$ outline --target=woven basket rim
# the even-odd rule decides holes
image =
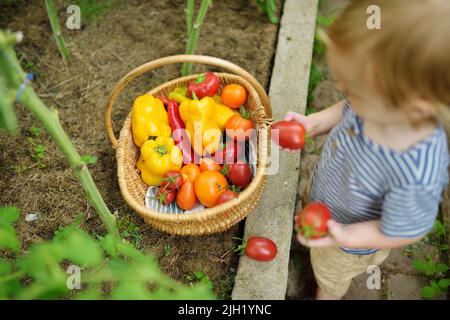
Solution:
[[[124,199],[132,209],[145,218],[155,219],[164,222],[172,222],[205,221],[210,220],[220,212],[229,210],[251,197],[256,190],[259,184],[263,183],[264,175],[265,175],[268,155],[267,150],[263,150],[268,146],[263,143],[257,143],[257,170],[255,176],[245,190],[240,193],[238,198],[232,200],[218,206],[187,214],[183,213],[175,214],[158,212],[148,209],[145,205],[140,203],[132,197],[128,191],[126,181],[124,176],[125,154],[127,136],[131,127],[131,111],[130,111],[120,132],[120,136],[118,140],[118,146],[116,150],[117,164],[117,171],[120,190]],[[260,111],[263,115],[257,125],[257,132],[259,141],[264,141],[268,140],[268,129],[269,127],[264,118],[265,112],[258,95],[249,82],[243,78],[237,75],[226,73],[214,73],[220,78],[225,77],[234,79],[244,85],[254,100],[256,105],[260,107]],[[168,86],[172,86],[183,81],[195,79],[199,74],[195,74],[189,76],[173,79],[158,86],[147,92],[149,94],[153,94]]]

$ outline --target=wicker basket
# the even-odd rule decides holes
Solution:
[[[221,59],[207,56],[189,55],[177,55],[151,61],[135,69],[122,78],[114,88],[106,105],[106,127],[109,138],[116,152],[118,181],[122,195],[127,204],[149,224],[160,230],[176,235],[189,235],[198,236],[210,234],[227,230],[247,216],[255,206],[263,191],[265,183],[265,173],[269,158],[269,130],[272,120],[272,114],[266,92],[256,79],[243,69],[231,63]],[[215,207],[189,214],[171,214],[155,212],[145,207],[145,197],[148,187],[141,179],[139,170],[135,167],[140,152],[138,147],[133,143],[131,128],[131,111],[125,121],[118,140],[115,138],[111,123],[111,113],[114,102],[126,85],[136,78],[156,68],[171,64],[184,62],[199,63],[222,68],[233,73],[216,73],[221,81],[221,89],[224,84],[235,83],[243,85],[248,93],[247,108],[252,111],[252,117],[257,125],[257,167],[256,174],[248,187],[237,198]],[[175,88],[186,85],[198,75],[192,75],[167,82],[153,89],[149,93],[155,95],[166,95]]]

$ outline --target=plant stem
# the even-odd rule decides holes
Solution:
[[[85,162],[83,162],[80,156],[74,147],[71,141],[60,124],[56,111],[52,111],[46,107],[36,94],[32,88],[26,87],[20,100],[38,119],[55,142],[68,161],[70,166],[74,169],[77,176],[83,188],[90,203],[96,210],[109,233],[113,234],[114,236],[119,237],[119,233],[115,222],[115,218],[111,213],[105,203],[94,182]]]
[[[193,20],[194,10],[195,0],[187,0],[186,18],[187,30],[188,40],[191,36],[192,32]]]
[[[187,21],[189,25],[189,15],[191,15],[190,19],[191,27],[188,27],[188,40],[186,50],[186,54],[194,54],[197,46],[200,29],[204,21],[208,8],[212,4],[212,0],[202,0],[200,7],[199,12],[194,23],[192,25],[193,6],[193,2],[191,5],[192,0],[188,0]],[[182,75],[185,76],[189,75],[191,73],[192,63],[184,63],[182,69]]]
[[[58,18],[54,5],[52,0],[45,0],[45,3],[50,23],[56,42],[59,51],[64,60],[67,60],[69,56],[69,52],[65,44],[65,42],[62,35]]]

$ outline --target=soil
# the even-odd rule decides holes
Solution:
[[[242,235],[243,223],[237,225],[226,232],[204,237],[176,237],[158,231],[147,225],[129,209],[121,197],[116,177],[115,153],[108,141],[104,126],[104,102],[117,81],[133,68],[153,59],[185,52],[185,35],[184,0],[161,0],[116,2],[102,17],[90,22],[84,21],[82,12],[82,29],[72,31],[64,28],[68,1],[58,2],[61,28],[72,57],[65,63],[60,57],[52,35],[43,1],[19,1],[16,5],[2,8],[0,14],[0,27],[24,32],[24,40],[17,48],[24,67],[35,74],[34,88],[46,104],[56,109],[62,124],[80,153],[97,156],[99,160],[90,169],[96,183],[111,211],[118,215],[122,232],[126,231],[132,234],[128,239],[137,243],[138,247],[158,257],[162,268],[175,279],[186,282],[186,277],[199,270],[211,278],[217,297],[229,299],[238,260],[231,250],[236,244],[232,237]],[[87,216],[81,226],[91,234],[103,234],[105,230],[93,209],[89,207],[81,187],[67,163],[47,134],[34,136],[29,128],[41,126],[23,106],[17,104],[17,113],[21,127],[21,133],[12,137],[0,132],[0,205],[16,205],[21,211],[21,218],[16,227],[24,250],[31,244],[50,238],[58,227],[69,225],[81,212]],[[254,1],[245,0],[216,1],[209,10],[200,35],[197,53],[220,57],[240,65],[252,74],[267,88],[269,83],[278,27],[270,23],[264,13],[258,10]],[[114,126],[117,135],[134,98],[162,82],[179,77],[180,66],[170,66],[156,71],[138,80],[123,93],[113,114]],[[36,158],[35,147],[41,144],[45,146],[45,156],[41,159]],[[32,223],[25,222],[25,215],[37,212],[38,220]],[[193,72],[207,70],[203,67],[194,67]],[[164,248],[170,247],[170,253],[165,255]]]

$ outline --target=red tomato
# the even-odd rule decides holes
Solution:
[[[232,184],[238,187],[243,188],[244,188],[249,185],[252,180],[253,175],[249,165],[240,161],[238,163],[232,164],[228,166],[228,176]]]
[[[303,208],[295,217],[295,227],[297,231],[302,233],[303,236],[307,239],[317,239],[326,236],[328,232],[328,228],[327,223],[331,218],[331,213],[328,207],[324,204],[316,202],[317,203],[312,203]]]
[[[163,189],[164,190],[173,190],[178,189],[182,186],[183,182],[183,177],[180,171],[172,170],[171,170],[164,174],[161,185],[160,185]]]
[[[226,202],[238,197],[238,193],[237,193],[233,191],[225,191],[225,192],[221,194],[218,200],[216,205],[219,205]]]
[[[176,189],[170,190],[165,189],[161,186],[157,190],[155,199],[159,201],[160,203],[164,205],[168,205],[172,203],[174,201],[177,194],[177,190]]]
[[[282,120],[284,121],[279,121],[273,124],[271,130],[273,133],[273,130],[279,130],[279,142],[275,141],[276,135],[272,133],[272,140],[277,143],[282,147],[287,149],[296,150],[304,148],[306,137],[306,131],[303,125],[295,121],[290,121]]]
[[[233,139],[233,140],[242,141],[248,140],[250,136],[253,132],[254,126],[253,122],[251,120],[247,119],[240,115],[234,115],[226,122],[225,127],[227,135]]]
[[[221,171],[222,167],[213,160],[209,158],[202,158],[200,161],[200,166],[199,166],[201,171]]]
[[[229,84],[224,87],[222,91],[221,97],[222,99],[222,103],[228,106],[229,107],[237,109],[238,108],[245,104],[247,98],[247,94],[245,88],[242,86],[238,84]]]
[[[214,207],[222,193],[226,192],[227,186],[227,181],[225,177],[220,173],[216,171],[211,171],[207,170],[202,172],[199,177],[195,180],[194,185],[196,195],[198,200],[206,207]]]
[[[246,256],[252,259],[260,261],[270,261],[274,259],[277,254],[277,247],[275,243],[271,240],[267,238],[261,237],[250,237],[246,243],[246,247],[245,252]]]
[[[195,194],[194,185],[193,181],[187,179],[181,187],[177,194],[176,199],[177,204],[181,209],[186,210],[184,211],[190,210],[194,207],[197,201],[196,195]]]
[[[218,149],[212,157],[213,160],[220,164],[226,164],[224,163],[230,164],[235,163],[239,160],[243,160],[245,157],[245,148],[244,144],[237,141],[229,141],[226,143],[220,145]]]

